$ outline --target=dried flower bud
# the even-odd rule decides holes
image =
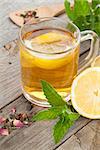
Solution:
[[[8,129],[0,128],[0,135],[9,135],[9,133]]]
[[[20,128],[24,127],[24,122],[23,124],[20,120],[16,120],[16,118],[13,122],[13,125],[16,127]]]
[[[6,119],[2,117],[1,117],[0,118],[0,126]]]
[[[35,17],[37,13],[35,12],[37,11],[33,11],[32,13],[34,17]]]
[[[19,115],[16,111],[16,108],[15,108],[11,109],[11,110],[7,118],[0,117],[0,135],[6,135],[10,134],[11,131],[15,129],[24,127],[25,126],[30,126],[32,123],[29,115],[28,114],[24,113],[19,113]]]

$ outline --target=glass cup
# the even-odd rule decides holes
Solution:
[[[92,31],[87,30],[87,31],[80,32],[80,31],[76,25],[69,21],[64,22],[64,21],[58,18],[52,17],[54,18],[46,18],[36,19],[31,20],[21,28],[20,33],[20,37],[19,44],[20,52],[21,74],[22,90],[24,95],[28,100],[37,105],[45,107],[49,107],[50,106],[45,97],[42,90],[41,84],[41,80],[44,80],[50,83],[57,91],[63,98],[66,98],[70,92],[72,83],[75,77],[77,76],[78,72],[78,66],[80,46],[80,42],[83,41],[91,39],[91,45],[89,54],[80,63],[80,68],[79,72],[83,70],[88,66],[89,66],[96,56],[98,52],[99,46],[98,36]]]

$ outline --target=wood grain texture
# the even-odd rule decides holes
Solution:
[[[11,42],[4,47],[0,49],[0,108],[4,106],[15,99],[16,98],[20,95],[21,95],[22,91],[21,93],[20,78],[20,69],[19,58],[19,54],[17,50],[16,52],[16,42],[14,41],[15,42]]]
[[[44,5],[50,5],[56,3],[54,4],[58,3],[62,3],[65,1],[63,0],[56,0],[58,1],[52,0],[2,0],[4,1],[0,0],[0,13],[1,11],[0,16],[0,47],[4,46],[7,43],[17,38],[18,38],[19,27],[17,26],[13,23],[11,21],[8,16],[10,15],[7,15],[13,11],[19,10],[20,9],[31,8]]]
[[[56,150],[68,150],[66,149],[71,150],[100,150],[100,120],[95,120],[97,121],[92,121],[84,127],[79,131],[76,133],[70,138],[62,145]]]
[[[13,131],[12,132],[9,136],[4,137],[0,137],[0,150],[14,150],[12,149],[19,150],[52,150],[59,146],[62,143],[60,143],[57,145],[54,144],[52,133],[52,128],[55,123],[55,121],[43,121],[39,122],[34,122],[30,127],[26,128],[24,128]],[[13,102],[9,104],[9,105],[5,107],[1,110],[2,112],[0,115],[6,117],[11,109],[11,108],[16,107],[18,112],[25,112],[29,113],[29,111],[33,112],[33,114],[44,108],[42,108],[37,106],[32,105],[34,106],[33,107],[30,111],[29,107],[30,103],[22,96],[21,96]],[[84,118],[80,118],[70,130],[63,140],[62,142],[64,142],[65,141],[79,130],[88,123],[91,121],[89,120]]]
[[[21,10],[16,11],[12,12],[9,14],[9,18],[17,25],[20,27],[24,25],[25,19],[26,18],[24,18],[20,15],[24,13],[25,15],[26,13],[26,11],[35,11],[38,17],[40,18],[47,17],[51,17],[58,16],[64,13],[65,13],[65,8],[63,3],[59,4],[56,4],[58,5],[52,4],[53,5],[44,6],[36,7],[35,9],[35,7],[31,9],[27,9],[27,8],[24,10],[21,9]]]

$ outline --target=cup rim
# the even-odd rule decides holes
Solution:
[[[81,34],[79,28],[73,23],[71,22],[73,21],[68,20],[66,21],[73,25],[76,29],[78,33],[78,36],[77,41],[74,45],[67,49],[63,51],[59,52],[49,53],[37,51],[33,49],[28,47],[23,41],[22,36],[22,30],[23,30],[25,26],[33,25],[35,24],[29,24],[32,19],[29,20],[29,21],[20,28],[19,35],[19,39],[22,45],[29,50],[36,53],[41,54],[47,54],[45,55],[49,54],[48,55],[63,54],[72,50],[73,49],[74,49],[79,45],[81,37]],[[40,18],[36,18],[36,20],[40,19],[38,20],[44,19],[42,20],[47,19],[51,19],[49,20],[54,19],[55,19],[62,22],[63,23],[64,23],[66,22],[61,19],[62,18],[53,17],[44,17]],[[40,22],[42,22],[41,20]]]

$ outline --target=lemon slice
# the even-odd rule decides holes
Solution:
[[[100,67],[100,55],[98,56],[97,56],[91,65],[93,67]]]
[[[96,119],[100,119],[100,68],[98,67],[94,67],[92,68],[86,69],[86,70],[82,72],[79,76],[77,76],[73,82],[72,86],[71,93],[72,102],[73,106],[78,113],[87,118]]]
[[[65,39],[68,37],[66,35],[54,32],[50,32],[43,34],[33,39],[32,38],[32,43],[35,43],[33,42],[40,44],[44,44],[48,43],[48,44],[60,41]]]
[[[70,54],[66,57],[65,57],[57,59],[53,59],[49,60],[50,59],[44,59],[36,57],[35,58],[34,62],[37,67],[44,69],[50,69],[48,70],[52,69],[56,69],[67,64],[69,61],[70,63],[71,58],[71,54]]]
[[[78,54],[78,52],[76,50],[72,52],[69,52],[58,57],[58,55],[50,55],[49,52],[53,52],[57,50],[59,53],[59,46],[55,45],[57,46],[53,47],[52,43],[57,42],[59,43],[59,41],[68,40],[68,41],[71,40],[70,42],[74,40],[71,36],[62,34],[63,33],[55,32],[50,32],[40,35],[39,36],[34,38],[29,41],[30,40],[24,40],[25,44],[28,48],[37,50],[37,52],[47,52],[47,54],[43,55],[42,54],[34,53],[34,51],[26,49],[24,50],[22,46],[21,51],[21,58],[22,66],[25,67],[36,67],[44,69],[49,69],[47,70],[59,68],[63,66],[68,64],[69,63],[74,60],[74,56],[75,58]],[[63,51],[65,47],[61,46],[60,49]],[[49,45],[50,43],[51,45],[51,46]],[[48,48],[49,46],[49,50]],[[45,45],[42,45],[43,44]]]

